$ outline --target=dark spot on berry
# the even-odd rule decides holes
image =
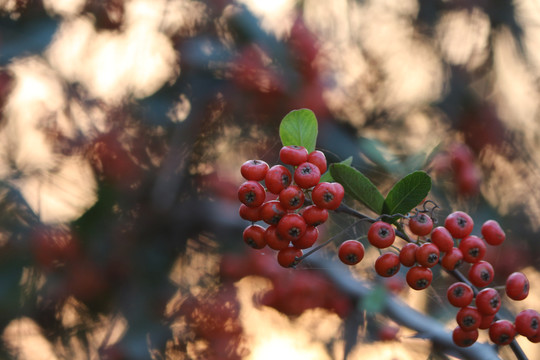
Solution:
[[[290,206],[294,207],[300,204],[300,200],[298,196],[294,196],[294,197],[290,199],[289,204]]]
[[[351,253],[346,256],[347,261],[351,263],[356,263],[358,262],[358,258],[357,255]]]
[[[491,280],[491,276],[489,272],[490,271],[484,270],[482,270],[480,274],[480,278],[484,281],[486,281],[486,282]]]
[[[535,317],[531,319],[530,327],[535,330],[539,328],[538,327],[539,323],[537,318]]]
[[[383,228],[380,228],[378,233],[381,238],[386,238],[389,234],[390,233],[386,228],[382,227]]]
[[[500,344],[507,342],[510,338],[511,337],[507,334],[501,334],[499,338],[498,339]]]
[[[439,256],[435,253],[430,253],[427,258],[427,262],[430,264],[433,264],[437,262],[439,258]]]
[[[323,195],[323,198],[324,202],[328,203],[332,201],[334,197],[334,196],[331,192],[327,191],[325,191]]]
[[[492,308],[496,309],[499,305],[499,300],[498,296],[494,296],[489,302],[489,304]]]
[[[301,230],[300,229],[296,227],[291,227],[293,228],[289,229],[289,232],[288,232],[291,237],[295,237],[295,238],[300,236],[301,232]]]
[[[416,286],[421,289],[425,288],[429,285],[429,281],[427,279],[423,279],[423,278],[416,281]]]
[[[467,225],[467,221],[466,219],[462,217],[458,217],[457,220],[457,225],[461,228],[465,228]]]
[[[474,317],[469,315],[470,316],[465,316],[462,321],[463,321],[463,324],[467,327],[473,326],[476,322],[475,318]]]
[[[388,270],[386,272],[387,275],[390,276],[391,276],[397,273],[399,269],[399,266],[393,266],[395,267],[388,268]]]
[[[462,286],[457,286],[459,287],[454,288],[453,292],[454,296],[458,298],[464,295],[465,292]]]
[[[479,248],[475,247],[476,248],[471,248],[468,252],[468,254],[472,256],[474,258],[478,257],[480,253],[480,252]]]
[[[470,346],[476,342],[471,339],[464,339],[463,341],[462,339],[462,344],[467,347]]]
[[[255,201],[256,199],[256,195],[254,191],[250,191],[245,194],[245,199],[247,203],[251,203]]]
[[[301,173],[304,175],[311,174],[312,172],[312,170],[310,166],[307,165],[303,167],[302,166]]]
[[[428,219],[426,215],[421,213],[422,214],[417,215],[417,220],[418,222],[423,224],[428,222]]]

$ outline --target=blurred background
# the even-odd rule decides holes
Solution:
[[[539,305],[540,291],[535,289],[540,249],[537,234],[540,227],[540,123],[538,114],[540,69],[540,4],[534,0],[505,1],[413,0],[273,0],[0,0],[0,307],[1,359],[338,359],[342,358],[417,359],[439,354],[428,341],[372,311],[367,316],[350,297],[324,276],[324,264],[318,269],[280,270],[272,250],[249,252],[241,237],[247,223],[238,216],[237,186],[243,181],[238,168],[248,159],[262,159],[273,165],[278,162],[280,121],[291,109],[310,108],[319,120],[318,147],[332,163],[348,158],[385,193],[399,178],[414,170],[426,170],[434,179],[430,198],[441,207],[435,214],[441,222],[453,210],[469,211],[478,227],[488,218],[498,219],[508,236],[504,245],[487,249],[499,284],[513,271],[525,271],[534,287],[527,301],[506,305],[513,311]],[[444,298],[449,276],[436,272],[433,286],[420,294],[391,281],[384,287],[451,330],[455,314]],[[364,261],[350,271],[354,278],[380,284],[371,267],[377,254],[369,250]],[[333,216],[321,229],[321,241],[343,229],[351,220]],[[534,346],[522,343],[530,359],[540,355]],[[363,228],[354,228],[341,239],[358,237]],[[345,203],[369,214],[362,206],[347,198]]]

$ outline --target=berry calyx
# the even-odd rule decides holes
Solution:
[[[360,241],[350,239],[345,241],[339,246],[338,251],[338,256],[341,261],[342,262],[347,265],[354,265],[360,262],[364,258],[365,250],[363,245]]]
[[[417,265],[410,268],[407,272],[406,276],[406,280],[408,284],[412,289],[417,290],[422,290],[428,287],[431,283],[433,276],[431,269],[421,266]]]
[[[469,263],[475,263],[483,259],[485,255],[486,251],[486,245],[482,239],[474,235],[470,235],[461,240],[459,247],[463,255],[463,260]]]
[[[248,160],[240,168],[242,176],[247,180],[260,181],[264,180],[266,174],[270,166],[265,162],[261,160]]]
[[[375,269],[377,274],[384,277],[390,277],[394,275],[399,271],[400,267],[400,263],[398,255],[394,253],[384,253],[377,258],[375,262]]]
[[[416,252],[416,262],[421,265],[429,268],[435,266],[438,262],[440,253],[438,247],[432,243],[425,243],[420,246]]]
[[[296,169],[294,173],[294,180],[297,185],[304,189],[307,189],[313,187],[318,184],[320,179],[321,175],[319,168],[315,165],[308,162],[304,162],[299,165]]]
[[[462,308],[468,306],[472,302],[474,295],[472,288],[468,284],[461,282],[456,282],[450,286],[447,290],[447,298],[451,305]]]
[[[291,184],[292,178],[290,171],[286,167],[282,165],[273,165],[267,172],[265,176],[265,184],[268,191],[274,194],[279,195],[280,192]]]
[[[456,211],[447,216],[445,220],[444,227],[451,233],[452,237],[456,238],[461,239],[467,236],[471,233],[473,229],[474,223],[471,217],[466,213],[462,211]]]
[[[253,208],[258,207],[263,204],[265,199],[266,195],[265,191],[262,185],[256,181],[249,180],[240,185],[238,192],[238,198],[240,202],[249,207]]]
[[[245,228],[243,232],[243,239],[245,243],[255,249],[261,249],[266,246],[266,242],[264,238],[265,228],[259,225],[251,225]]]
[[[498,345],[507,345],[511,343],[515,337],[516,331],[513,323],[507,320],[498,320],[490,325],[488,332],[490,340],[494,343]]]
[[[514,300],[521,300],[525,299],[528,295],[529,291],[529,282],[527,278],[523,273],[519,272],[514,272],[508,276],[505,286],[505,291],[508,297]]]
[[[367,237],[369,242],[374,246],[381,249],[387,248],[393,244],[395,239],[395,231],[393,227],[389,224],[383,221],[377,221],[371,225],[368,231]]]
[[[488,220],[481,226],[481,233],[485,241],[490,245],[496,246],[502,244],[506,238],[505,232],[502,229],[498,222],[494,220]]]
[[[449,231],[444,227],[440,226],[432,230],[431,236],[431,242],[435,244],[439,249],[442,252],[448,253],[454,246],[454,241]]]
[[[321,208],[330,210],[334,210],[338,208],[344,196],[344,189],[342,185],[336,182],[328,183],[330,182],[322,182],[317,184],[312,191],[312,200],[314,204]]]
[[[285,164],[291,165],[293,166],[297,166],[307,161],[308,156],[308,152],[306,148],[302,146],[291,145],[289,146],[284,146],[280,149],[279,156],[280,160]]]
[[[414,235],[421,236],[425,236],[431,233],[433,226],[433,220],[427,215],[423,213],[419,213],[409,220],[409,228]]]
[[[493,281],[494,275],[494,271],[493,266],[488,262],[484,261],[480,261],[473,264],[470,268],[468,273],[468,277],[472,284],[478,287],[484,287],[488,285]]]

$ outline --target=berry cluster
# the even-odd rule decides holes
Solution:
[[[241,203],[239,213],[242,218],[252,222],[243,232],[243,239],[250,246],[256,249],[267,247],[278,251],[277,257],[279,264],[285,267],[293,266],[302,255],[302,250],[310,248],[316,242],[319,232],[317,227],[328,219],[328,210],[334,210],[338,208],[344,196],[344,189],[341,184],[333,182],[320,182],[321,176],[327,169],[325,154],[317,150],[310,153],[303,146],[283,146],[279,155],[282,164],[271,166],[261,160],[248,160],[241,167],[241,174],[247,180],[238,188],[238,197]],[[268,225],[266,228],[254,222],[262,221]]]

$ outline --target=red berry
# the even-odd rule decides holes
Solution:
[[[400,267],[400,263],[398,255],[394,253],[385,253],[381,255],[376,259],[375,264],[375,269],[377,274],[384,277],[390,277],[394,275],[399,271]]]
[[[313,203],[321,208],[330,210],[334,210],[338,208],[344,196],[344,189],[342,185],[335,182],[331,183],[323,182],[316,185],[312,192],[312,199]]]
[[[278,200],[271,200],[264,203],[260,208],[260,218],[265,222],[270,225],[277,225],[281,219],[286,213],[286,211]]]
[[[508,297],[514,300],[521,300],[525,299],[528,295],[529,291],[529,282],[527,278],[523,273],[519,272],[514,272],[508,276],[505,286],[505,291]]]
[[[485,241],[489,244],[495,246],[499,245],[503,243],[506,237],[505,233],[502,229],[497,221],[493,220],[488,220],[483,224],[481,229],[481,233]]]
[[[516,331],[520,334],[526,337],[531,337],[538,333],[540,328],[540,314],[536,310],[530,309],[526,309],[528,310],[524,310],[517,314],[514,322]]]
[[[244,204],[241,204],[239,210],[239,214],[241,218],[249,221],[256,222],[260,220],[261,220],[260,213],[260,211],[261,207],[254,207],[256,208],[249,207]]]
[[[264,236],[264,238],[268,246],[269,247],[274,250],[280,250],[284,249],[288,247],[290,242],[289,241],[282,238],[277,231],[277,226],[275,225],[270,225],[266,230]]]
[[[444,226],[450,233],[454,238],[463,238],[467,236],[471,233],[473,229],[474,223],[471,217],[467,213],[460,211],[456,211],[447,216],[445,220]]]
[[[316,150],[308,154],[308,156],[307,161],[314,164],[315,165],[319,168],[321,174],[325,173],[327,169],[327,161],[325,156],[324,153],[318,150]]]
[[[481,322],[482,316],[475,307],[467,306],[462,308],[457,312],[456,316],[456,320],[458,324],[463,330],[467,331],[471,331],[479,328]]]
[[[261,160],[247,160],[241,167],[241,173],[244,178],[248,180],[259,181],[264,180],[266,174],[269,168],[268,164]]]
[[[447,290],[447,298],[451,305],[462,308],[468,306],[472,302],[474,295],[472,288],[468,284],[461,282],[456,282],[450,286]]]
[[[460,326],[458,326],[453,330],[452,337],[453,341],[457,346],[462,347],[468,347],[474,344],[477,340],[479,335],[478,330],[467,331],[463,330]]]
[[[479,329],[484,329],[482,330],[488,329],[493,322],[495,317],[495,314],[491,315],[483,315],[482,313],[482,319],[480,325],[479,324]]]
[[[297,167],[294,173],[294,180],[296,184],[302,188],[307,189],[313,187],[318,184],[320,179],[321,175],[319,168],[315,165],[308,162],[304,162]]]
[[[438,247],[431,243],[425,243],[420,246],[416,252],[416,261],[421,265],[427,267],[431,267],[435,266],[438,262],[440,253]]]
[[[497,320],[491,324],[488,331],[490,340],[494,343],[498,345],[507,345],[511,343],[515,337],[516,331],[514,327],[513,323],[507,320]]]
[[[530,337],[526,338],[532,343],[540,343],[540,331],[538,332],[534,335]]]
[[[281,218],[277,225],[278,232],[285,240],[294,241],[302,237],[305,233],[307,226],[305,221],[301,215],[297,214],[287,214]]]
[[[288,210],[294,210],[300,208],[304,202],[305,196],[301,188],[295,185],[291,185],[283,190],[279,193],[279,200],[283,207]]]
[[[311,247],[316,241],[318,237],[319,233],[318,229],[317,228],[312,226],[308,226],[303,236],[298,239],[292,241],[293,246],[300,249],[306,249]]]
[[[421,290],[427,288],[431,283],[433,276],[431,269],[422,266],[418,266],[411,267],[408,271],[406,275],[406,280],[408,284],[412,289],[417,290]]]
[[[486,288],[478,292],[475,302],[477,307],[478,311],[484,315],[492,315],[497,313],[501,306],[501,299],[499,293],[495,289],[491,288]]]
[[[302,250],[298,249],[294,247],[289,247],[284,249],[283,249],[278,252],[277,257],[278,262],[281,266],[286,268],[291,267],[296,265],[297,259],[298,258],[302,256]]]
[[[408,243],[402,247],[399,254],[399,258],[402,265],[409,267],[413,266],[416,262],[416,252],[419,247],[414,243]]]
[[[461,251],[457,248],[453,247],[452,249],[443,256],[441,260],[441,264],[445,269],[449,270],[453,270],[461,265],[463,259],[463,255]]]
[[[473,264],[470,268],[468,273],[468,277],[472,284],[478,287],[484,287],[488,285],[493,281],[494,275],[494,270],[492,266],[489,262],[484,261],[480,261]]]
[[[243,232],[243,238],[244,242],[250,246],[255,249],[261,249],[265,247],[266,243],[264,239],[265,228],[259,225],[251,225],[245,228]]]
[[[419,236],[425,236],[432,232],[433,226],[433,220],[427,215],[423,213],[419,213],[409,220],[409,227],[412,233]]]
[[[308,156],[308,152],[306,148],[302,146],[291,145],[289,146],[285,146],[281,148],[279,155],[281,161],[285,164],[296,166],[307,161]]]
[[[393,227],[389,224],[383,221],[377,221],[371,225],[368,231],[367,237],[369,242],[374,246],[381,249],[386,248],[390,246],[394,243],[395,237],[395,231]]]
[[[342,243],[339,247],[338,252],[338,256],[341,261],[345,264],[350,265],[354,265],[358,263],[363,259],[365,252],[364,247],[362,243],[356,240],[347,240]]]
[[[249,207],[255,208],[260,206],[264,202],[266,195],[265,191],[262,185],[255,181],[250,180],[245,182],[239,187],[238,192],[238,199],[244,204]]]
[[[274,194],[279,194],[282,190],[290,185],[292,181],[292,177],[290,172],[285,166],[281,165],[273,165],[267,172],[265,178],[265,184],[268,191]]]
[[[304,208],[302,214],[308,226],[317,226],[325,222],[328,218],[328,211],[315,205],[311,205]]]
[[[399,331],[399,327],[388,325],[383,325],[377,332],[377,336],[378,340],[383,341],[392,341],[397,339],[397,335]]]
[[[431,236],[431,242],[437,246],[441,252],[450,252],[454,245],[454,241],[449,231],[444,227],[440,226],[432,230]]]
[[[470,263],[475,263],[483,259],[485,255],[486,251],[486,245],[482,239],[474,235],[470,235],[461,240],[459,247],[463,255],[463,260]]]

